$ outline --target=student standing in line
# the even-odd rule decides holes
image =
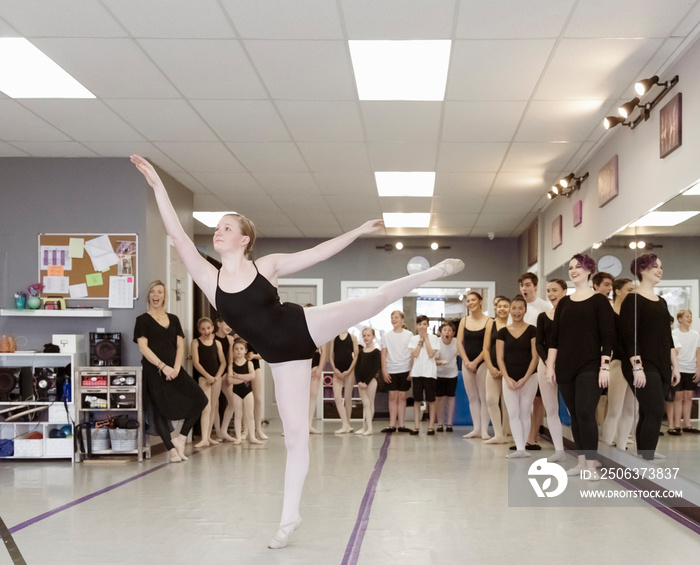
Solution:
[[[251,385],[254,401],[254,416],[255,430],[250,432],[255,434],[258,439],[263,440],[267,440],[268,438],[262,429],[263,397],[263,377],[260,365],[262,358],[257,352],[252,345],[247,344],[248,350],[247,359],[253,363],[255,378],[251,381]]]
[[[610,380],[608,388],[608,395],[607,412],[602,428],[601,441],[622,450],[626,449],[627,441],[633,427],[637,402],[632,389],[628,386],[622,371],[622,361],[625,356],[625,349],[623,345],[620,330],[620,308],[626,296],[634,291],[634,285],[630,279],[620,278],[613,281],[613,308],[615,315],[616,338],[613,350],[613,355],[610,365]]]
[[[323,371],[326,361],[326,355],[328,344],[324,344],[315,351],[312,359],[309,408],[309,434],[321,434],[322,432],[313,426],[313,417],[317,406],[318,394],[323,382]],[[310,304],[305,307],[310,307]]]
[[[363,407],[363,425],[361,429],[355,432],[356,435],[368,436],[373,434],[374,401],[378,383],[377,378],[381,371],[381,351],[375,347],[375,333],[374,329],[367,327],[362,330],[362,338],[364,345],[360,347],[355,372],[357,384]]]
[[[435,435],[434,427],[436,414],[435,407],[437,383],[437,377],[436,356],[440,348],[438,337],[428,332],[429,320],[427,316],[421,315],[416,318],[416,330],[417,334],[412,337],[408,345],[408,349],[413,357],[413,363],[410,373],[410,379],[413,387],[414,411],[414,428],[409,434],[414,435],[419,435],[421,416],[421,405],[424,400],[428,403],[429,419],[428,435]]]
[[[210,318],[204,317],[198,320],[197,326],[200,336],[193,340],[191,350],[194,372],[200,387],[206,395],[208,402],[201,415],[200,421],[201,433],[201,441],[195,444],[195,448],[206,447],[212,445],[210,436],[214,421],[213,404],[213,396],[219,394],[221,387],[221,380],[227,366],[221,343],[214,338],[214,326]]]
[[[483,362],[484,355],[483,348],[486,325],[489,319],[482,310],[483,299],[479,293],[472,291],[467,294],[465,301],[468,315],[461,319],[458,330],[457,339],[458,352],[462,359],[462,368],[465,390],[468,396],[470,412],[473,423],[473,430],[462,437],[466,438],[480,438],[486,440],[491,439],[488,434],[489,414],[486,399],[486,366]]]
[[[402,432],[411,432],[405,425],[406,394],[411,385],[408,378],[412,360],[408,345],[413,333],[403,327],[405,319],[403,312],[399,311],[392,311],[391,316],[392,331],[385,332],[382,341],[381,359],[382,363],[382,374],[389,393],[389,409],[390,417],[389,426],[381,430],[383,433]]]
[[[526,272],[519,277],[518,282],[521,295],[525,298],[527,305],[527,310],[525,315],[524,322],[536,327],[539,314],[549,311],[551,307],[547,301],[538,297],[538,284],[539,280],[536,274],[530,272]],[[538,387],[532,409],[530,431],[526,446],[527,450],[540,450],[541,448],[538,443],[539,431],[542,424],[545,412],[540,389]],[[538,375],[538,381],[545,376],[546,370],[544,363],[538,363],[537,371]]]
[[[337,254],[362,235],[371,233],[383,227],[382,220],[372,220],[349,232],[297,253],[268,255],[253,261],[249,259],[256,236],[254,225],[250,220],[237,213],[223,215],[213,236],[214,249],[221,254],[222,268],[218,270],[203,258],[184,230],[160,177],[148,161],[137,155],[132,155],[131,160],[152,188],[165,227],[193,280],[230,326],[235,327],[238,334],[252,343],[270,366],[274,379],[277,404],[284,428],[287,453],[283,507],[279,528],[267,547],[274,549],[286,547],[292,533],[302,525],[299,508],[309,464],[308,402],[310,385],[311,359],[315,350],[349,327],[376,314],[421,284],[460,272],[465,264],[459,259],[447,259],[428,269],[384,284],[374,291],[360,298],[308,308],[280,301],[277,286],[278,279],[317,264]]]
[[[589,284],[590,276],[597,271],[595,261],[587,254],[575,254],[569,264],[569,277],[575,288],[574,293],[561,299],[556,307],[547,361],[547,378],[553,386],[556,382],[572,418],[572,431],[578,454],[578,464],[566,473],[577,477],[583,469],[587,470],[586,480],[596,481],[601,479],[596,469],[596,462],[598,442],[598,429],[595,414],[601,391],[609,383],[610,361],[614,339],[614,313],[605,297],[593,291]]]
[[[610,274],[606,272],[596,272],[591,279],[594,291],[604,296],[610,300],[611,307],[613,304],[610,295],[613,289],[613,285],[614,277]],[[606,415],[609,401],[608,394],[608,387],[602,391],[598,404],[596,414],[596,419],[599,425],[600,433],[600,437],[602,440],[602,429]]]
[[[248,442],[252,444],[262,444],[263,442],[256,438],[254,418],[254,396],[251,383],[255,377],[255,370],[252,362],[247,359],[248,350],[247,345],[241,338],[234,342],[232,352],[231,369],[228,381],[232,386],[234,410],[234,423],[235,437],[233,444],[240,445],[242,440],[241,434],[243,417],[245,416]]]
[[[454,324],[447,322],[440,327],[439,351],[437,361],[437,389],[436,393],[437,425],[437,432],[453,432],[453,421],[456,391],[458,379],[457,349]]]
[[[538,358],[535,341],[536,333],[535,327],[525,322],[523,318],[528,305],[522,296],[516,296],[511,303],[510,310],[511,324],[498,331],[496,345],[498,366],[502,374],[502,382],[503,394],[510,418],[511,429],[516,446],[516,450],[508,455],[508,458],[520,458],[531,457],[525,448],[531,422],[530,414],[537,387],[537,379],[533,376],[537,368]]]
[[[555,453],[547,459],[551,462],[559,462],[565,460],[562,425],[559,415],[559,395],[556,383],[552,384],[546,378],[546,374],[542,372],[540,380],[540,373],[538,370],[538,383],[542,401],[545,407],[548,427],[555,449]],[[553,279],[547,283],[547,298],[554,307],[547,312],[541,313],[537,319],[536,346],[540,362],[546,365],[547,358],[553,324],[554,315],[559,302],[567,293],[567,283],[561,279]]]
[[[623,340],[629,363],[623,363],[623,371],[629,385],[633,388],[639,404],[639,419],[636,431],[637,453],[647,460],[653,460],[657,444],[664,411],[664,402],[670,386],[675,386],[680,380],[676,353],[673,344],[666,301],[654,293],[654,287],[662,280],[663,272],[661,260],[653,253],[642,254],[632,262],[631,273],[637,276],[640,282],[635,293],[628,295],[623,302],[620,314]]]
[[[675,420],[672,426],[679,432],[694,434],[699,434],[700,430],[693,427],[690,420],[694,388],[700,380],[700,333],[691,329],[692,321],[692,312],[688,310],[682,310],[677,313],[677,318],[679,325],[672,333],[673,337],[679,348],[678,357],[678,363],[681,379],[677,387],[674,404]]]
[[[224,388],[229,388],[226,384],[228,367],[230,365],[231,351],[234,340],[234,332],[220,316],[216,316],[216,330],[214,337],[221,345],[226,362],[226,373],[218,383],[214,385],[212,392],[212,407],[213,423],[217,438],[210,437],[210,443],[217,444],[224,440],[232,441],[233,437],[229,435],[227,429],[222,430],[221,425],[222,420],[226,412],[229,400],[224,392]]]
[[[355,376],[354,372],[358,354],[358,344],[355,336],[346,331],[334,338],[330,347],[330,360],[333,371],[333,391],[335,403],[342,424],[341,428],[334,432],[338,434],[351,433],[353,430],[350,423],[352,412],[352,395],[355,382]]]
[[[484,362],[487,367],[486,386],[486,393],[487,405],[490,417],[494,430],[494,437],[483,442],[489,444],[503,444],[508,442],[504,430],[505,425],[509,418],[507,408],[504,402],[502,415],[500,404],[502,396],[502,372],[498,366],[496,346],[497,333],[508,324],[511,302],[507,297],[501,297],[495,305],[496,316],[488,321],[485,329],[484,344]]]

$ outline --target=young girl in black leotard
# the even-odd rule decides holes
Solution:
[[[247,258],[255,241],[254,224],[239,214],[227,214],[220,220],[213,238],[214,249],[221,254],[222,267],[219,271],[201,255],[182,227],[161,180],[152,165],[140,156],[132,155],[131,159],[153,190],[166,229],[194,281],[227,322],[240,336],[254,344],[257,350],[270,366],[274,378],[277,405],[284,429],[287,454],[283,508],[279,527],[268,548],[285,548],[292,532],[300,527],[299,505],[309,463],[308,440],[308,408],[311,359],[316,349],[350,327],[373,316],[420,285],[461,271],[465,264],[457,259],[447,259],[427,270],[386,283],[363,297],[304,309],[297,305],[280,302],[276,287],[278,279],[310,267],[335,255],[361,236],[383,228],[382,220],[372,220],[351,231],[306,250],[289,254],[272,254],[252,261]]]
[[[252,361],[248,361],[247,356],[248,351],[247,344],[242,340],[238,339],[233,343],[231,366],[232,371],[227,381],[232,385],[234,410],[234,422],[235,438],[233,443],[237,445],[241,443],[242,420],[245,415],[248,442],[252,444],[260,444],[264,443],[255,437],[254,408],[254,397],[251,382],[255,377],[255,371]]]
[[[358,355],[358,344],[355,336],[346,331],[335,337],[331,343],[330,360],[334,372],[333,379],[333,391],[335,403],[342,424],[341,428],[335,431],[336,434],[352,433],[353,429],[350,424],[352,409],[352,394],[355,382],[355,367]]]
[[[362,337],[364,344],[359,350],[357,364],[355,370],[356,379],[359,392],[363,407],[363,425],[361,429],[354,434],[366,436],[373,434],[373,429],[374,401],[378,384],[377,377],[381,372],[381,351],[375,347],[375,331],[371,328],[364,328],[362,332]]]
[[[200,336],[193,340],[191,350],[195,378],[198,379],[199,385],[207,397],[208,402],[202,413],[200,420],[201,434],[202,440],[194,446],[198,448],[220,443],[218,440],[213,440],[210,436],[214,422],[213,403],[213,397],[220,393],[222,377],[226,369],[226,360],[221,343],[214,336],[214,327],[212,321],[205,317],[199,320],[197,325]]]
[[[227,385],[226,377],[228,372],[228,368],[230,364],[231,350],[234,338],[232,330],[224,320],[217,316],[216,323],[216,330],[214,337],[221,345],[225,358],[227,370],[220,382],[214,385],[214,389],[219,388],[218,393],[214,394],[215,390],[212,391],[212,405],[213,423],[218,443],[223,440],[229,441],[233,441],[234,438],[228,434],[226,427],[222,427],[222,423],[225,419],[228,425],[233,415],[233,400],[231,387]],[[227,416],[227,408],[231,406],[229,414]]]

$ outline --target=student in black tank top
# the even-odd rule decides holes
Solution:
[[[473,421],[473,430],[462,437],[469,438],[480,438],[486,440],[491,439],[487,432],[490,419],[486,399],[486,366],[483,362],[483,345],[486,325],[489,319],[483,312],[482,308],[483,300],[479,293],[472,291],[467,294],[465,301],[468,312],[468,317],[464,317],[460,322],[457,335],[457,347],[462,360],[462,369],[465,389],[468,397],[471,417]]]
[[[192,278],[219,313],[240,336],[251,342],[270,366],[275,384],[275,391],[286,438],[287,455],[285,473],[284,501],[278,531],[267,547],[277,549],[286,547],[293,531],[303,524],[299,514],[300,501],[309,464],[308,439],[308,401],[311,361],[315,349],[349,328],[375,315],[422,284],[456,274],[465,268],[460,259],[447,259],[428,269],[384,284],[362,297],[306,308],[280,301],[277,291],[277,280],[311,267],[337,254],[362,235],[372,233],[384,227],[383,220],[371,220],[355,229],[308,249],[292,253],[276,253],[261,257],[254,262],[249,259],[256,236],[254,224],[242,215],[234,213],[224,215],[219,222],[213,237],[213,247],[221,256],[222,267],[219,271],[202,256],[183,228],[162,181],[153,166],[141,156],[132,155],[131,160],[153,190],[158,208],[165,227]]]
[[[485,380],[486,390],[486,400],[490,418],[494,429],[494,437],[484,442],[491,444],[505,444],[507,440],[504,428],[508,426],[509,416],[504,402],[502,415],[501,410],[502,384],[502,374],[498,366],[496,354],[496,340],[498,332],[507,325],[510,311],[510,299],[501,296],[495,304],[496,319],[489,319],[485,328],[484,345],[484,363],[487,369]]]
[[[381,371],[381,351],[375,347],[375,331],[371,328],[364,328],[362,332],[362,338],[364,346],[359,349],[358,358],[355,372],[359,392],[363,407],[363,425],[361,429],[355,432],[356,435],[368,436],[373,434],[374,401],[378,384],[377,378]]]
[[[234,418],[234,426],[235,434],[233,443],[239,445],[242,440],[241,436],[243,418],[245,417],[248,442],[252,444],[264,443],[255,437],[254,409],[254,401],[251,382],[255,377],[255,372],[252,361],[247,361],[247,344],[242,339],[238,339],[233,343],[231,366],[232,372],[227,379],[232,388],[233,394]]]
[[[219,315],[216,319],[216,328],[215,339],[221,344],[226,362],[226,369],[221,381],[220,389],[220,393],[217,398],[212,398],[212,412],[214,416],[214,427],[216,434],[216,438],[221,441],[233,441],[233,436],[229,435],[227,427],[233,417],[233,394],[230,386],[228,386],[226,379],[229,374],[229,369],[231,357],[231,350],[234,338],[233,330]],[[226,422],[226,426],[222,426],[222,422]]]
[[[212,399],[220,394],[222,378],[226,369],[226,359],[221,344],[214,336],[214,325],[210,318],[204,317],[196,322],[200,336],[193,340],[191,350],[195,378],[198,379],[199,385],[205,394],[208,402],[202,413],[200,420],[201,434],[201,441],[194,446],[198,448],[217,444],[221,441],[210,438],[215,419]]]
[[[355,376],[354,371],[358,355],[358,344],[355,336],[346,331],[335,337],[331,343],[330,360],[334,373],[333,380],[333,391],[335,403],[342,425],[335,433],[341,434],[353,432],[350,422],[352,410],[352,394],[355,382]]]

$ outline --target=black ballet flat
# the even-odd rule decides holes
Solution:
[[[382,433],[393,433],[397,431],[396,427],[390,426],[381,430]]]
[[[677,428],[672,428],[667,431],[668,435],[676,436],[680,436],[681,434],[681,430]]]
[[[537,444],[526,444],[526,445],[525,449],[528,450],[537,451],[541,450],[541,446]]]
[[[410,435],[419,435],[419,429],[414,429],[409,431]]]
[[[443,432],[444,430],[442,425],[438,425],[436,431],[439,432]]]
[[[445,431],[448,432],[453,432],[453,426],[447,425]]]
[[[398,432],[405,433],[409,433],[412,431],[408,428],[403,426],[398,428]]]
[[[435,430],[431,428],[429,430],[428,428],[427,435],[435,435]]]

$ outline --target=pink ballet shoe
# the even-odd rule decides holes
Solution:
[[[288,544],[292,534],[301,527],[302,523],[302,518],[299,516],[297,520],[292,524],[287,524],[280,527],[282,531],[289,529],[289,533],[283,536],[275,535],[269,543],[268,546],[271,549],[278,549],[285,548]]]
[[[457,273],[463,270],[465,266],[464,262],[459,259],[453,258],[449,258],[435,265],[435,267],[441,269],[443,274],[442,275],[443,277],[452,275]]]

